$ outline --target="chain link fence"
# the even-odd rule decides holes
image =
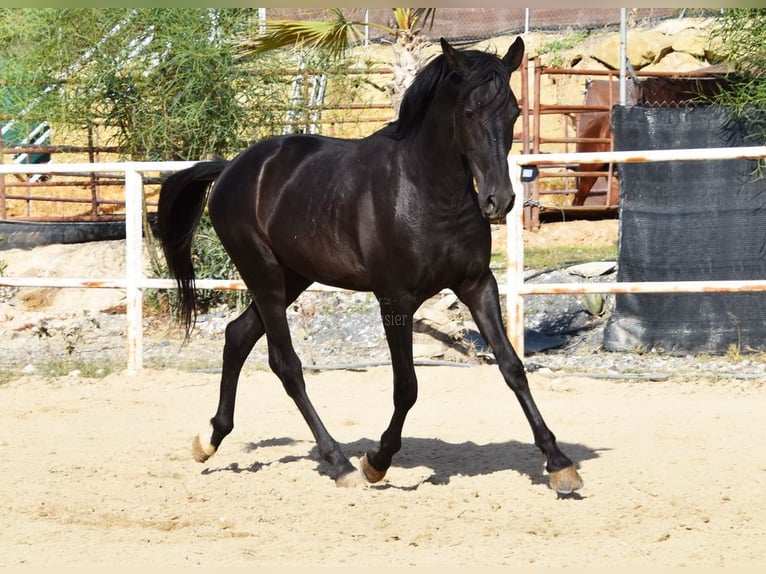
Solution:
[[[427,26],[422,32],[435,41],[443,37],[456,44],[469,44],[494,37],[536,31],[619,29],[621,8],[437,8],[432,25]],[[628,26],[643,26],[655,24],[663,19],[709,16],[717,14],[717,10],[698,8],[643,8],[628,10]],[[270,20],[325,20],[334,16],[328,9],[312,8],[262,8],[259,17]],[[342,11],[347,19],[359,22],[367,22],[394,27],[392,8],[347,8]],[[371,26],[365,32],[366,41],[375,42],[387,37],[386,33]]]
[[[387,63],[374,63],[332,76],[325,71],[304,66],[299,59],[288,67],[270,70],[271,78],[284,87],[284,97],[273,107],[270,117],[257,126],[266,133],[317,133],[339,137],[363,137],[395,118],[388,87],[391,71]],[[424,26],[423,35],[436,44],[441,36],[462,48],[488,39],[536,32],[555,33],[618,31],[620,24],[620,8],[437,8],[431,25]],[[39,176],[31,169],[26,177],[0,177],[0,218],[87,217],[105,218],[122,213],[121,183],[89,173],[74,181],[62,175]],[[10,116],[1,119],[12,120],[19,128],[19,135],[5,129],[0,136],[0,163],[4,152],[14,162],[25,156],[27,162],[49,161],[51,152],[56,154],[54,161],[104,161],[120,150],[101,146],[101,131],[89,132],[73,142],[69,132],[66,141],[59,138],[55,141],[31,139],[38,125],[48,126],[43,117],[27,125]],[[717,16],[720,10],[693,8],[643,8],[628,10],[628,27],[650,27],[664,20]],[[330,8],[259,8],[251,13],[256,22],[287,20],[327,21],[336,17]],[[392,8],[342,8],[345,18],[360,23],[367,22],[391,28],[395,27]],[[393,37],[385,30],[369,26],[363,29],[363,42],[386,50]],[[339,76],[348,76],[343,84]]]

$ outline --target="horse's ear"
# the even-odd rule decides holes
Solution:
[[[462,75],[464,75],[468,72],[469,67],[465,61],[465,57],[457,50],[453,47],[442,37],[440,41],[444,56],[451,70],[456,71]]]
[[[525,46],[522,38],[519,36],[509,48],[502,60],[512,73],[514,71],[520,66],[522,60]]]

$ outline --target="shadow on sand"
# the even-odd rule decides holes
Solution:
[[[480,476],[506,470],[512,470],[528,477],[532,485],[548,484],[548,478],[543,468],[544,458],[535,445],[513,440],[499,443],[477,444],[473,442],[452,443],[436,438],[404,437],[402,449],[394,459],[394,466],[407,469],[423,467],[432,469],[432,474],[420,482],[442,485],[449,484],[452,478],[458,476]],[[247,444],[244,449],[247,454],[271,447],[296,444],[296,454],[284,456],[266,463],[255,461],[250,465],[243,467],[236,462],[224,467],[206,468],[203,474],[225,471],[230,472],[257,472],[266,466],[278,463],[288,463],[299,460],[314,460],[317,464],[316,471],[325,476],[331,477],[330,468],[320,457],[316,445],[306,441],[298,441],[288,437],[280,437]],[[560,447],[578,467],[582,462],[599,457],[606,449],[593,448],[580,444],[559,442]],[[369,439],[360,440],[343,445],[344,451],[350,458],[360,457],[378,443]],[[414,491],[419,485],[400,486],[386,482],[372,486],[376,488],[397,488]],[[310,445],[310,449],[307,453],[303,448]]]

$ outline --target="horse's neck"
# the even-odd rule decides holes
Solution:
[[[451,129],[446,129],[444,123],[437,125],[424,124],[407,147],[405,162],[409,161],[411,166],[437,184],[439,193],[451,195],[462,190],[471,177],[467,164],[457,145],[455,135]]]
[[[434,100],[423,121],[413,138],[410,149],[417,153],[419,163],[424,166],[428,166],[436,173],[449,173],[453,178],[461,174],[469,176],[465,171],[463,157],[457,143],[457,139],[454,129],[453,111],[455,105],[453,99],[448,95],[443,94]]]

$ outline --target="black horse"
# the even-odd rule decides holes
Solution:
[[[191,250],[192,236],[205,208],[209,186],[208,213],[215,230],[251,294],[252,304],[226,328],[219,402],[210,438],[196,436],[193,447],[195,459],[202,462],[215,453],[225,436],[232,431],[236,390],[242,365],[259,337],[267,335],[269,364],[304,417],[314,435],[321,457],[331,465],[338,486],[355,482],[356,470],[325,428],[306,393],[301,363],[292,344],[285,308],[314,282],[376,294],[393,366],[395,412],[378,445],[361,459],[361,474],[371,483],[382,479],[400,445],[406,415],[417,399],[417,383],[412,354],[413,314],[423,302],[445,288],[453,290],[468,308],[492,349],[507,384],[514,391],[533,430],[535,443],[545,455],[551,486],[560,493],[570,493],[583,485],[573,463],[560,451],[531,396],[522,362],[510,345],[503,325],[496,282],[489,268],[491,241],[489,221],[506,216],[514,202],[507,161],[519,108],[509,85],[510,75],[520,64],[525,46],[519,37],[502,58],[479,51],[458,51],[442,39],[442,53],[423,68],[403,98],[398,119],[367,138],[352,141],[303,134],[274,137],[251,145],[231,161],[206,161],[169,176],[161,188],[158,212],[159,235],[170,271],[177,280],[188,337],[195,320],[195,292]]]

